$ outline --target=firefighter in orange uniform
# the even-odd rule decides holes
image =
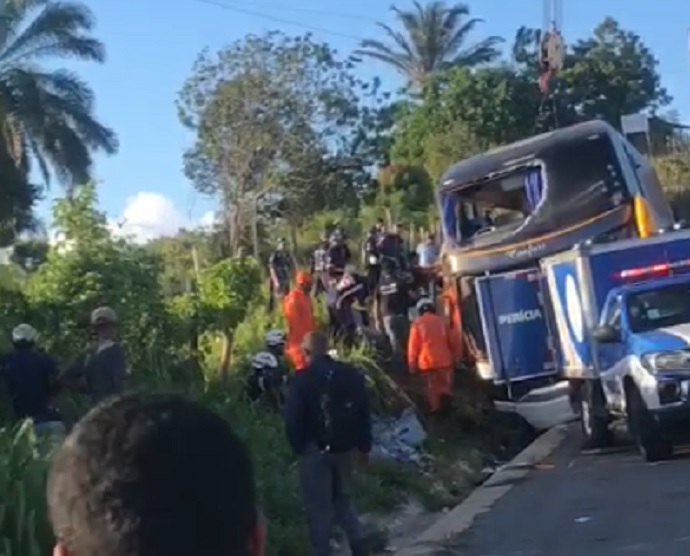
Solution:
[[[461,348],[458,336],[452,333],[450,328],[443,317],[436,314],[433,302],[427,298],[423,298],[417,304],[417,310],[419,315],[412,324],[409,337],[408,348],[408,365],[411,373],[417,372],[424,377],[427,400],[430,411],[434,413],[447,407],[453,399],[453,379],[455,367],[455,362],[461,357]]]
[[[312,280],[309,273],[301,271],[297,273],[295,287],[283,298],[283,312],[288,329],[285,352],[297,371],[301,371],[307,363],[302,346],[303,341],[307,334],[316,329],[312,303],[309,293],[312,286]]]

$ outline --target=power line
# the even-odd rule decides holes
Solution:
[[[242,8],[216,0],[194,0],[200,3],[211,5],[221,9],[247,15],[301,28],[314,32],[322,33],[355,41],[359,43],[366,39],[364,38],[318,27],[305,24],[273,15]]]
[[[320,9],[291,6],[287,6],[274,3],[268,3],[261,1],[257,2],[251,1],[251,7],[258,7],[261,9],[267,9],[279,11],[284,11],[296,13],[301,13],[317,15],[342,19],[346,19],[362,21],[366,21],[370,23],[374,22],[371,17],[367,17],[360,14],[346,13]],[[225,4],[247,4],[242,0],[223,0]]]

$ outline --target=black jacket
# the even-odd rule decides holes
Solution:
[[[341,389],[347,393],[359,407],[359,424],[342,443],[363,453],[371,452],[372,442],[371,419],[369,401],[364,376],[354,367],[346,363],[326,357],[312,363],[303,370],[295,375],[291,382],[285,409],[286,433],[294,453],[302,454],[309,445],[317,442],[318,426],[320,414],[319,401],[320,378],[325,373],[335,368]]]
[[[51,406],[51,401],[57,390],[58,367],[56,363],[49,355],[37,350],[25,350],[21,349],[7,354],[0,361],[0,373],[5,383],[12,405],[16,419],[32,418],[36,423],[59,420],[59,414]]]

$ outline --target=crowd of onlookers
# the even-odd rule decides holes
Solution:
[[[103,306],[91,314],[92,345],[61,375],[54,360],[37,348],[38,332],[26,323],[13,330],[13,351],[0,358],[0,373],[9,392],[16,419],[32,419],[37,435],[68,433],[51,401],[62,388],[88,394],[96,406],[70,430],[54,458],[48,485],[49,514],[56,536],[55,556],[259,556],[264,552],[266,523],[258,506],[251,458],[228,422],[190,400],[172,396],[127,394],[125,354],[117,339],[117,314]],[[272,330],[266,336],[266,350],[252,358],[253,372],[248,383],[250,397],[257,400],[272,389],[266,387],[267,374],[284,356],[293,366],[286,397],[272,401],[284,414],[286,437],[298,460],[299,480],[309,531],[310,553],[317,556],[331,555],[331,536],[334,523],[346,533],[353,556],[370,554],[370,547],[352,501],[351,481],[356,462],[367,464],[372,446],[371,416],[364,374],[331,353],[328,334],[317,330],[312,303],[314,296],[325,296],[329,310],[329,333],[347,343],[356,342],[362,329],[378,326],[391,343],[391,368],[420,375],[425,381],[429,410],[435,413],[446,410],[452,400],[453,372],[462,349],[445,316],[437,314],[435,269],[439,250],[431,233],[413,254],[397,229],[388,230],[380,223],[372,229],[362,247],[362,272],[355,269],[345,236],[336,228],[314,249],[311,270],[298,272],[282,239],[269,261],[272,306],[284,312],[288,330]]]
[[[264,553],[266,524],[257,502],[256,483],[248,450],[225,420],[196,403],[179,397],[162,395],[120,394],[102,401],[74,426],[54,457],[47,490],[49,514],[56,538],[55,556],[259,556]],[[352,501],[351,484],[355,463],[367,464],[372,445],[371,418],[364,376],[355,369],[330,357],[327,335],[312,331],[304,340],[306,367],[293,377],[285,409],[286,436],[298,459],[299,481],[309,528],[310,553],[316,556],[331,555],[333,526],[338,524],[347,535],[352,556],[370,555],[367,536]]]

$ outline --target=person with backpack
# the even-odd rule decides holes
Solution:
[[[328,337],[317,330],[306,336],[303,349],[308,359],[308,366],[292,380],[285,408],[286,433],[290,444],[299,459],[299,473],[300,487],[307,515],[312,556],[331,556],[331,534],[334,521],[345,531],[353,556],[364,556],[368,554],[367,542],[361,522],[354,507],[351,496],[354,457],[358,454],[363,463],[368,462],[372,444],[371,414],[364,376],[348,363],[335,360],[328,355]]]

